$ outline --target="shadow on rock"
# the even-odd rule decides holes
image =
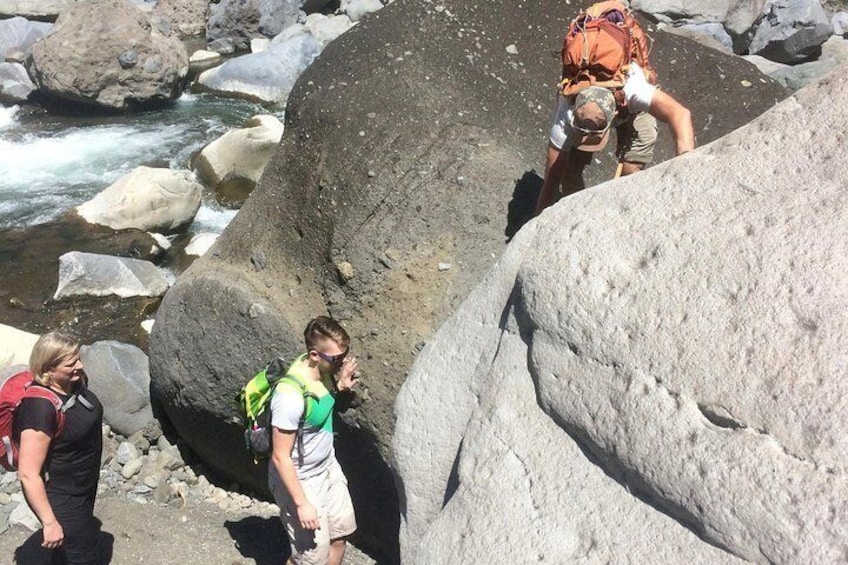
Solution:
[[[237,521],[226,521],[224,524],[242,556],[255,561],[256,565],[277,565],[286,561],[291,554],[288,538],[279,517],[264,518],[251,516]]]

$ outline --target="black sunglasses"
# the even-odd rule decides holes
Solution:
[[[348,353],[348,351],[345,351],[337,355],[328,355],[316,349],[312,350],[322,359],[334,365],[335,365],[344,360]]]

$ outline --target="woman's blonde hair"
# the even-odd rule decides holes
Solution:
[[[36,342],[32,350],[29,363],[30,369],[36,382],[44,386],[51,386],[52,380],[49,371],[59,365],[61,361],[71,355],[78,353],[80,348],[79,343],[69,336],[56,331],[43,334]]]

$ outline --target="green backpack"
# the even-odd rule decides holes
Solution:
[[[317,396],[307,390],[306,385],[294,375],[287,375],[288,364],[282,357],[276,357],[262,370],[246,383],[237,396],[237,401],[245,428],[244,436],[246,446],[253,456],[256,463],[270,457],[272,451],[271,426],[271,399],[278,384],[286,380],[302,393],[304,400],[304,411],[299,421],[297,433],[297,444],[299,464],[303,465],[303,427],[309,406],[307,399],[311,397],[317,400]]]

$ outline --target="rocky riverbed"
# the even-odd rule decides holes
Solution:
[[[264,564],[281,563],[289,550],[277,505],[240,492],[240,485],[216,486],[208,479],[203,465],[195,462],[187,464],[179,447],[171,444],[155,424],[126,438],[103,425],[104,448],[95,514],[101,522],[105,549],[112,555],[111,563],[138,563],[175,564],[203,562],[210,565]],[[13,562],[30,565],[44,562],[50,558],[40,547],[40,525],[24,501],[16,473],[1,473],[0,478],[0,555],[13,556]],[[355,565],[374,564],[374,560],[350,545],[345,562]]]

